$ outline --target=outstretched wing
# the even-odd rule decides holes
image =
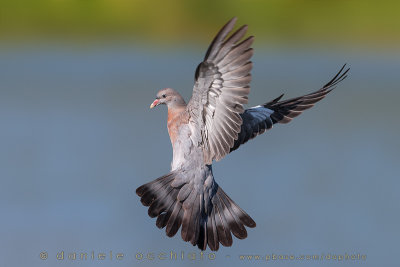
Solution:
[[[265,104],[247,109],[245,111],[241,116],[243,122],[241,126],[241,130],[238,137],[230,151],[236,150],[240,145],[272,128],[274,123],[287,123],[299,115],[305,110],[314,106],[314,104],[322,99],[340,82],[346,78],[349,68],[343,72],[346,65],[345,64],[331,81],[330,81],[320,89],[312,93],[303,96],[290,99],[289,100],[279,101],[282,98],[283,94],[277,98]]]
[[[243,104],[248,102],[248,96],[250,89],[249,84],[251,80],[250,70],[253,64],[249,61],[254,52],[250,47],[253,42],[254,37],[250,37],[240,42],[247,30],[246,24],[240,28],[228,38],[227,37],[233,28],[237,18],[233,18],[223,27],[214,39],[208,49],[203,62],[198,65],[195,75],[195,83],[192,97],[188,104],[187,108],[190,115],[189,125],[191,129],[192,133],[191,137],[194,143],[203,147],[204,155],[204,160],[206,164],[211,164],[213,160],[219,160],[228,154],[241,129],[242,119],[240,114],[244,112]]]

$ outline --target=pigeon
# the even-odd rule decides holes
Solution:
[[[229,197],[214,179],[212,168],[213,161],[218,161],[250,140],[270,129],[277,123],[287,123],[322,99],[340,82],[346,78],[349,68],[344,71],[346,63],[328,83],[318,90],[302,96],[282,101],[283,95],[261,105],[245,109],[243,105],[248,103],[248,96],[250,89],[252,63],[250,60],[253,54],[252,44],[254,40],[253,35],[243,40],[247,30],[247,25],[242,26],[231,34],[237,19],[235,16],[220,30],[210,45],[202,62],[196,67],[193,92],[188,104],[175,89],[165,88],[159,91],[150,108],[165,104],[168,109],[167,127],[173,150],[173,156],[170,172],[137,188],[136,193],[140,198],[141,203],[148,208],[148,215],[152,218],[156,218],[156,227],[165,229],[167,236],[172,237],[181,229],[181,238],[202,250],[206,250],[208,245],[210,250],[217,251],[221,245],[228,247],[233,243],[232,235],[239,239],[247,238],[247,228],[253,228],[257,225],[254,220]]]

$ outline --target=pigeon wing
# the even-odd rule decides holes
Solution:
[[[242,119],[241,115],[244,111],[243,104],[247,104],[251,78],[250,72],[253,66],[250,60],[254,50],[250,47],[253,43],[254,37],[249,37],[245,40],[241,41],[247,30],[247,25],[243,26],[236,31],[227,39],[228,35],[232,30],[237,18],[233,18],[221,29],[210,45],[206,53],[204,60],[198,65],[195,75],[195,82],[192,97],[188,104],[187,108],[190,115],[189,125],[192,132],[191,138],[193,139],[194,143],[203,147],[204,155],[204,160],[206,164],[211,164],[213,160],[219,160],[229,153],[241,129]]]
[[[348,69],[343,72],[346,65],[344,65],[332,80],[331,80],[320,89],[309,94],[294,98],[282,101],[279,100],[283,97],[283,94],[277,98],[271,101],[261,105],[247,109],[240,115],[243,122],[241,126],[241,130],[238,136],[230,150],[231,152],[237,149],[241,145],[272,128],[274,123],[289,123],[294,118],[300,115],[303,111],[312,107],[319,101],[325,97],[336,85],[347,77]]]

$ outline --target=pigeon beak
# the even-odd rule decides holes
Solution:
[[[150,106],[151,109],[156,106],[159,105],[159,99],[155,99],[151,105]]]

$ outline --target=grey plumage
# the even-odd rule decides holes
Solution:
[[[156,220],[156,227],[165,229],[167,236],[172,237],[181,229],[181,238],[204,251],[208,247],[214,251],[219,250],[219,244],[230,247],[234,241],[232,235],[239,239],[247,238],[247,227],[252,228],[256,226],[255,221],[231,199],[214,180],[211,162],[219,160],[249,140],[272,128],[275,123],[287,123],[323,98],[341,81],[346,78],[347,70],[343,72],[344,66],[334,78],[319,90],[304,96],[281,101],[283,95],[262,105],[246,109],[242,105],[247,104],[250,87],[252,64],[250,60],[253,54],[251,46],[254,40],[252,36],[241,41],[247,30],[247,25],[241,27],[228,37],[237,19],[233,17],[220,31],[209,46],[204,59],[198,66],[195,73],[195,81],[192,97],[187,105],[182,97],[174,89],[166,88],[159,91],[150,108],[163,104],[168,106],[168,130],[173,148],[173,157],[170,173],[137,188],[136,192],[144,206],[148,206],[148,215]]]
[[[254,40],[254,37],[250,37],[241,42],[239,42],[247,30],[247,26],[242,27],[238,30],[229,38],[226,38],[236,22],[236,17],[227,23],[217,35],[211,44],[202,63],[197,67],[195,78],[195,83],[192,97],[188,104],[188,109],[191,116],[189,123],[193,129],[200,134],[191,136],[194,143],[203,143],[204,161],[207,164],[212,164],[213,159],[217,161],[221,159],[228,153],[239,133],[242,120],[239,114],[244,111],[243,105],[248,102],[247,94],[249,90],[243,89],[249,86],[251,79],[250,71],[252,66],[250,59],[253,53],[250,47]],[[231,123],[223,123],[226,121],[231,121]]]
[[[280,100],[283,96],[283,94],[273,100],[262,105],[246,109],[244,113],[240,114],[243,122],[241,126],[241,130],[230,151],[231,152],[237,149],[240,145],[272,128],[274,123],[288,123],[295,117],[299,116],[303,111],[314,106],[314,104],[324,98],[336,85],[347,77],[348,69],[343,72],[346,65],[346,63],[333,78],[333,79],[326,84],[320,89],[312,93],[303,96],[281,101]]]

